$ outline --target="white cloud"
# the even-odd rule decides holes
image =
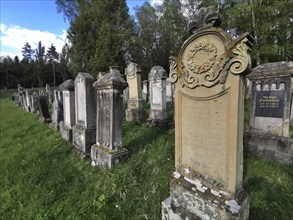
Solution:
[[[163,0],[151,0],[150,3],[152,6],[159,5],[161,5],[163,2]]]
[[[0,39],[1,45],[1,56],[6,55],[13,57],[17,54],[22,59],[21,51],[25,43],[27,42],[31,45],[32,49],[37,48],[38,42],[41,41],[46,50],[53,44],[58,52],[61,51],[66,39],[66,33],[65,29],[61,35],[57,35],[46,31],[34,30],[29,29],[15,25],[10,25],[0,24],[1,35]],[[16,54],[15,51],[19,51]]]

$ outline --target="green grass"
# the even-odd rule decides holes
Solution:
[[[123,122],[123,146],[129,150],[131,154],[130,158],[109,170],[100,170],[90,166],[89,161],[82,160],[71,152],[71,147],[69,143],[60,138],[59,133],[50,130],[47,125],[39,122],[36,114],[28,113],[16,107],[10,99],[12,94],[0,91],[0,171],[1,175],[0,208],[0,219],[112,219],[151,219],[155,220],[160,219],[161,203],[169,194],[169,177],[174,168],[174,129],[166,132],[141,124]],[[293,167],[281,165],[257,158],[245,158],[244,186],[251,198],[250,219],[293,219]]]

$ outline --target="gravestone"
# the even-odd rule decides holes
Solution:
[[[129,98],[127,102],[127,108],[125,112],[126,117],[126,121],[142,122],[140,121],[142,121],[144,117],[143,104],[144,102],[142,98],[141,79],[141,69],[139,65],[131,62],[127,66],[125,70],[125,73],[129,87]]]
[[[31,112],[36,113],[38,110],[38,96],[34,91],[33,93],[30,98],[31,98]]]
[[[52,106],[52,114],[51,118],[52,122],[49,125],[50,128],[57,131],[59,130],[59,124],[63,119],[63,104],[62,99],[60,93],[62,91],[56,90],[54,90],[54,100]]]
[[[142,96],[145,102],[148,102],[148,81],[147,80],[143,80],[142,83],[143,86],[142,91]]]
[[[176,84],[175,98],[175,172],[171,175],[170,188],[170,197],[162,202],[162,219],[249,219],[249,200],[242,187],[243,163],[243,122],[244,100],[244,76],[250,69],[250,53],[252,37],[247,33],[236,39],[232,39],[229,34],[218,27],[220,23],[218,13],[211,8],[201,8],[194,17],[194,21],[190,25],[190,30],[192,34],[183,44],[177,57],[170,57],[170,80]]]
[[[157,126],[161,128],[167,128],[168,124],[168,114],[166,106],[166,83],[167,73],[162,66],[155,66],[151,68],[151,69],[148,76],[149,81],[150,103],[149,117],[147,120],[147,122],[155,126]]]
[[[245,136],[245,145],[246,149],[249,154],[261,156],[273,161],[277,161],[286,164],[293,164],[293,141],[289,137],[289,131],[290,121],[292,121],[292,87],[293,65],[293,61],[288,62],[280,62],[264,64],[256,67],[248,77],[251,81],[252,92],[251,93],[250,122],[250,127]]]
[[[96,144],[92,146],[91,151],[91,158],[93,166],[97,166],[103,169],[111,168],[114,165],[118,163],[128,155],[128,151],[124,148],[122,148],[122,135],[123,103],[123,90],[127,87],[127,83],[121,76],[119,70],[115,67],[110,67],[110,72],[105,75],[93,84],[97,92],[97,119]]]
[[[30,97],[28,96],[30,96],[29,93],[28,89],[26,89],[25,92],[25,111],[30,112]]]
[[[48,107],[48,97],[45,95],[39,95],[38,98],[38,102],[39,116],[39,120],[44,123],[49,123],[51,122],[51,118]]]
[[[291,83],[293,72],[293,61],[289,62],[281,62],[264,64],[256,67],[248,77],[251,81],[252,87],[252,93],[250,121],[250,130],[259,133],[268,133],[280,136],[289,137],[290,113],[292,107],[291,103],[292,99],[292,83]]]
[[[173,87],[171,82],[170,79],[167,78],[166,81],[166,103],[167,109],[172,109],[173,107]]]
[[[72,139],[72,128],[75,124],[75,100],[74,85],[74,81],[71,79],[64,81],[59,87],[63,94],[63,112],[64,116],[62,121],[59,124],[61,136],[64,140],[71,141]]]
[[[95,143],[96,137],[96,100],[95,91],[93,87],[94,79],[89,73],[79,73],[76,78],[74,82],[75,86],[75,104],[76,124],[72,127],[73,143],[76,152],[82,156],[90,156],[90,151],[91,145]]]

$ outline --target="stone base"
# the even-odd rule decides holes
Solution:
[[[74,151],[81,156],[84,157],[90,156],[91,147],[96,141],[96,128],[87,128],[83,127],[80,125],[74,125],[72,129],[72,140],[74,148]]]
[[[162,219],[167,220],[182,220],[201,219],[218,220],[227,219],[244,220],[249,219],[249,204],[250,200],[244,192],[240,193],[236,198],[232,198],[225,192],[219,189],[214,188],[214,189],[203,185],[200,181],[196,179],[194,180],[184,177],[175,171],[170,183],[171,193],[170,191],[171,196],[162,202]]]
[[[260,156],[272,161],[276,161],[280,163],[287,164],[293,164],[293,139],[285,137],[281,137],[276,135],[268,134],[262,134],[253,132],[249,132],[244,134],[244,149],[248,154]]]
[[[172,120],[160,120],[149,118],[148,118],[146,122],[148,122],[146,123],[152,126],[157,127],[163,130],[167,130],[171,128],[172,128]]]
[[[145,117],[144,118],[144,113],[143,109],[126,109],[125,113],[126,117],[126,121],[140,122],[144,122],[143,121]]]
[[[128,153],[127,149],[123,148],[120,148],[120,149],[116,151],[112,151],[105,147],[100,146],[96,144],[91,147],[91,155],[92,165],[95,166],[96,166],[102,169],[107,169],[117,164],[121,161],[128,157]]]
[[[167,110],[156,110],[150,109],[149,112],[149,118],[155,120],[161,120],[161,121],[169,119],[168,118],[168,114]]]
[[[53,122],[49,124],[49,127],[54,130],[57,131],[59,131],[59,124],[57,123],[53,123]]]
[[[51,119],[49,118],[40,117],[39,120],[40,122],[45,123],[50,123],[51,121]]]
[[[72,129],[65,125],[64,122],[65,121],[61,121],[59,124],[59,130],[62,138],[70,142],[72,141]]]

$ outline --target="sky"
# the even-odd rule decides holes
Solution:
[[[44,45],[46,50],[53,44],[59,53],[66,41],[66,32],[69,27],[69,22],[64,21],[63,14],[58,14],[56,9],[55,0],[0,0],[0,57],[9,55],[12,59],[17,56],[22,59],[21,51],[25,43],[27,42],[31,45],[32,49],[36,48],[39,41]],[[146,1],[150,2],[152,4],[159,4],[163,0],[127,0],[127,4],[131,15],[135,15],[134,7],[143,5],[142,4]]]

